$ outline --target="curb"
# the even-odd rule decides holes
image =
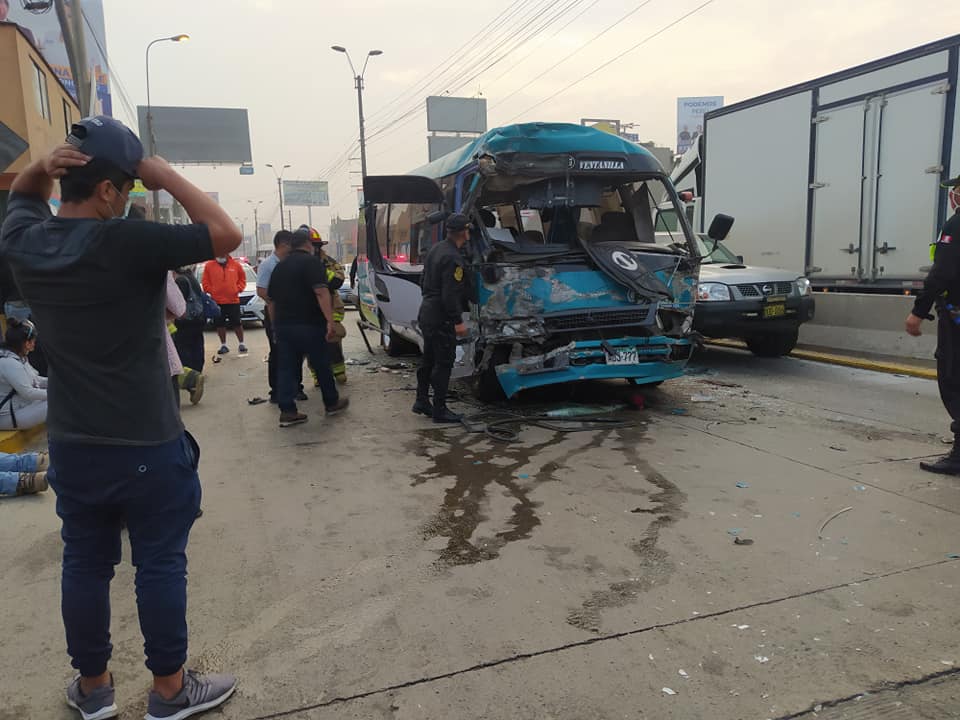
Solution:
[[[931,380],[937,380],[937,373],[935,369],[886,361],[881,361],[809,350],[796,349],[788,356],[795,358],[835,365],[891,374],[897,374]],[[709,340],[707,344],[723,347],[746,349],[746,345],[734,341],[716,340]]]

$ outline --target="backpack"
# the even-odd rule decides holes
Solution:
[[[203,293],[196,279],[188,273],[178,275],[177,283],[184,297],[186,304],[186,311],[181,320],[188,321],[204,320],[205,316],[205,311]]]

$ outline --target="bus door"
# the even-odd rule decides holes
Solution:
[[[428,220],[430,213],[443,207],[443,195],[436,181],[422,176],[401,175],[397,176],[368,176],[364,181],[364,195],[366,203],[366,252],[369,263],[366,281],[374,303],[378,324],[385,335],[392,332],[416,343],[416,321],[422,299],[420,285],[423,259],[439,234],[439,227]]]

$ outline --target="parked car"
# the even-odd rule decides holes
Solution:
[[[341,299],[345,306],[358,307],[358,298],[357,293],[351,284],[349,278],[346,278],[341,286],[338,290]]]
[[[815,303],[809,278],[797,276],[794,271],[744,265],[742,256],[737,256],[721,242],[713,240],[703,234],[695,234],[701,260],[693,327],[698,333],[711,338],[738,338],[743,340],[752,353],[761,357],[777,357],[789,354],[797,345],[800,324],[814,319]],[[661,206],[657,213],[655,238],[657,243],[673,246],[678,223],[675,211],[671,207]],[[693,203],[687,203],[686,209],[688,220],[693,210]]]
[[[246,264],[242,264],[246,277],[246,286],[239,296],[241,311],[241,319],[243,323],[263,322],[266,309],[266,305],[263,299],[258,296],[256,289],[256,272],[252,267]],[[196,275],[198,282],[202,283],[204,264],[198,264],[196,270]]]

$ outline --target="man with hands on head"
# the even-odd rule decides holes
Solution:
[[[87,720],[117,717],[112,676],[107,668],[111,656],[109,584],[121,557],[121,522],[129,528],[140,624],[153,687],[148,697],[147,720],[181,720],[222,704],[233,693],[237,681],[230,675],[201,675],[183,668],[187,655],[186,592],[186,549],[189,533],[200,505],[199,448],[179,420],[165,352],[165,286],[168,271],[230,253],[242,242],[239,230],[220,206],[158,156],[144,159],[141,142],[127,127],[109,117],[92,117],[74,124],[66,143],[22,171],[13,182],[0,238],[0,255],[8,264],[44,335],[49,364],[48,428],[51,466],[48,479],[56,494],[64,547],[62,574],[62,611],[68,651],[78,675],[67,689],[67,703]],[[194,224],[176,226],[124,219],[136,177],[149,189],[165,189],[183,206]],[[54,217],[49,205],[55,179],[61,183],[61,209]]]

